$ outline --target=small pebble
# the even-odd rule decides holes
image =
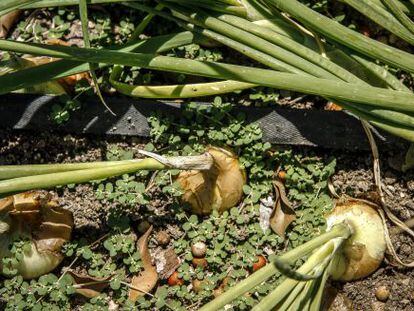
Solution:
[[[165,231],[159,231],[156,236],[156,239],[159,245],[164,246],[168,245],[171,239],[169,234]]]
[[[196,243],[192,245],[191,250],[193,256],[198,258],[203,257],[206,255],[207,248],[205,243],[201,242],[196,242]]]
[[[375,294],[376,298],[380,301],[383,302],[387,301],[390,295],[390,292],[386,286],[381,286],[377,288]]]

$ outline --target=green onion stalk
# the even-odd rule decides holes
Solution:
[[[259,6],[256,2],[246,0],[242,3],[249,8],[248,13],[254,18],[248,18],[256,25],[249,24],[244,20],[244,26],[239,27],[273,43],[293,53],[297,54],[301,57],[314,63],[326,66],[329,62],[326,58],[322,59],[320,47],[316,40],[307,33],[302,32],[279,17],[278,11],[270,13]],[[354,52],[342,46],[336,47],[325,44],[323,47],[329,59],[341,67],[335,69],[336,71],[341,70],[345,72],[348,70],[363,80],[367,80],[374,85],[383,85],[400,90],[409,90],[399,80],[392,75],[384,68]],[[228,15],[225,17],[222,15],[218,17],[237,27],[236,23],[240,24],[243,20],[239,18],[237,22],[233,21],[238,17]],[[128,6],[139,8],[138,4],[133,4]],[[309,49],[314,51],[313,55],[309,53]],[[329,72],[332,65],[328,65]],[[141,10],[146,10],[141,6]],[[345,65],[346,70],[342,69]]]
[[[219,310],[247,292],[252,293],[264,282],[269,283],[278,272],[282,274],[281,282],[255,305],[252,310],[256,311],[273,310],[320,310],[322,305],[324,288],[329,278],[345,282],[365,278],[376,270],[383,260],[386,246],[383,223],[373,204],[363,201],[352,199],[339,201],[333,211],[326,216],[327,228],[326,232],[291,250],[282,255],[271,258],[268,264],[245,279],[233,286],[216,298],[198,310],[203,311],[212,311]],[[297,259],[306,258],[304,263],[296,270],[292,267],[296,265]]]
[[[414,22],[409,18],[398,4],[399,1],[391,0],[383,0],[384,3],[391,13],[394,14],[395,18],[413,35],[414,35]]]
[[[118,81],[122,73],[122,66],[114,66],[110,75],[109,80],[111,84],[119,93],[133,97],[144,98],[170,99],[173,98],[178,99],[199,97],[224,94],[250,88],[256,86],[255,84],[239,82],[240,81],[225,81],[201,83],[174,85],[151,86],[145,85],[132,85]],[[136,28],[128,41],[133,42],[137,40],[139,36],[150,22],[155,15],[154,13],[149,13]],[[160,4],[154,8],[154,11],[160,11],[164,6]]]
[[[344,46],[337,43],[334,45],[329,44],[329,42],[322,42],[313,35],[304,31],[293,24],[287,24],[286,19],[281,18],[280,12],[276,10],[271,11],[267,8],[255,1],[245,0],[242,2],[249,7],[249,11],[253,11],[252,16],[249,20],[262,26],[266,27],[295,41],[319,53],[324,51],[329,59],[350,71],[361,79],[375,86],[388,87],[398,90],[410,91],[408,88],[385,68],[376,63],[376,61]],[[375,0],[375,2],[381,2],[381,0]]]
[[[23,9],[28,9],[49,8],[55,7],[74,6],[78,6],[79,4],[79,0],[37,0],[35,1],[31,1],[31,3],[26,4],[21,7]],[[92,5],[95,4],[109,4],[125,2],[132,1],[138,1],[136,0],[88,0],[88,4]]]
[[[291,250],[280,256],[271,258],[269,263],[245,279],[234,285],[216,298],[199,309],[199,311],[208,311],[219,310],[245,293],[253,290],[261,284],[271,279],[278,273],[280,273],[278,266],[280,262],[290,263],[294,264],[300,259],[311,254],[312,254],[310,258],[312,265],[308,265],[299,272],[304,273],[309,273],[309,266],[312,269],[318,259],[322,260],[333,253],[334,249],[331,244],[334,240],[339,239],[343,240],[348,238],[351,234],[351,228],[346,224],[339,224],[330,230],[311,240]],[[294,290],[294,286],[290,286],[290,290]],[[271,308],[266,309],[260,309],[263,310],[271,310]]]
[[[305,48],[296,42],[264,27],[260,27],[236,16],[226,15],[219,15],[221,19],[241,29],[248,29],[252,34],[262,37],[260,38],[250,38],[249,42],[259,43],[256,47],[262,43],[260,40],[262,38],[274,44],[279,45],[289,51],[283,54],[285,57],[276,54],[273,56],[279,57],[283,60],[292,64],[302,64],[301,59],[294,55],[289,55],[289,53],[296,52],[306,60],[315,63],[306,68],[301,65],[301,69],[306,70],[311,66],[312,70],[318,75],[322,72],[322,76],[329,78],[327,71],[342,78],[346,81],[351,82],[362,82],[346,70],[311,50]],[[238,44],[238,46],[230,44],[228,39],[226,40],[209,30],[197,30],[202,34],[236,49],[249,56],[248,50],[245,45]],[[249,34],[245,32],[237,33],[237,30],[231,34],[232,38],[247,38]],[[130,4],[129,6],[144,10],[148,12],[155,12],[151,9],[139,4]],[[157,12],[160,15],[175,21],[180,25],[184,25],[165,13]],[[208,24],[212,25],[220,30],[217,20],[213,20]],[[322,71],[318,71],[318,67],[314,65],[315,64],[321,64],[326,71]],[[266,64],[266,60],[260,59],[256,52],[256,59]],[[187,25],[182,26],[184,27],[194,31],[194,27]],[[389,77],[381,70],[381,77]],[[200,25],[206,27],[208,22]],[[272,49],[272,45],[268,49]],[[286,69],[286,65],[285,67],[281,69]]]
[[[37,2],[39,2],[39,0],[2,0],[0,4],[0,17],[9,13],[15,10],[23,8],[25,6],[33,4]]]
[[[296,39],[302,35],[294,32],[294,28],[281,19],[280,18],[280,14],[276,16],[269,16],[269,11],[264,9],[265,8],[254,1],[243,1],[243,5],[248,9],[248,15],[253,16],[257,19],[258,18],[262,19],[267,18],[268,25],[272,25],[273,29],[275,27],[286,34],[296,36]],[[49,7],[67,5],[76,5],[80,3],[76,0],[55,1],[49,0],[40,0],[31,5],[24,7],[27,8],[33,8],[34,6],[39,7]],[[113,0],[92,0],[87,3],[93,4],[98,3],[114,3],[118,1]],[[241,4],[236,1],[230,0],[228,1],[218,1],[224,3],[236,6]],[[315,40],[310,40],[306,39],[307,42],[311,42]],[[197,6],[198,2],[197,3],[193,4]],[[203,0],[202,3],[206,3]]]
[[[264,8],[254,1],[243,1],[243,3],[248,9],[249,16],[252,16],[255,21],[261,23],[266,22],[266,27],[271,27],[274,31],[278,32],[310,47],[315,48],[316,44],[314,39],[299,32],[296,28],[282,20],[280,16],[270,15],[269,11],[265,12]],[[56,69],[53,64],[48,66],[45,65],[41,66],[47,69],[43,71],[43,73],[39,67],[40,74],[37,78],[45,81],[54,77],[53,75],[57,69],[58,65],[56,63]],[[79,3],[76,1],[39,1],[36,3],[40,6],[53,6],[65,4],[66,5],[75,5]],[[55,74],[56,78],[80,72],[82,68],[82,66],[75,68],[78,70],[68,71],[66,69],[66,63],[58,63],[62,67],[60,75]],[[20,81],[22,77],[14,76],[9,78],[15,82],[16,88],[23,83],[26,85],[35,83],[35,81]],[[383,73],[378,76],[383,77],[391,76]],[[89,3],[98,3],[98,0],[93,0]],[[158,88],[155,92],[149,92],[155,94],[159,93]],[[112,1],[102,1],[102,3],[109,3]],[[371,61],[369,67],[375,66]],[[176,86],[176,90],[180,88],[180,86]],[[340,57],[344,58],[345,54]],[[140,30],[138,26],[136,30]],[[162,36],[158,39],[162,40]],[[162,95],[163,98],[165,91]],[[330,58],[334,58],[331,55]],[[377,66],[378,67],[382,69],[382,67]],[[199,86],[197,89],[201,89]],[[197,95],[197,92],[193,93]],[[151,38],[151,40],[156,38]]]
[[[89,67],[89,63],[63,59],[41,65],[34,67],[28,68],[14,72],[9,75],[0,76],[1,83],[0,86],[0,95],[5,94],[23,88],[27,88],[43,82],[59,79],[68,76],[88,71]],[[201,41],[201,36],[187,31],[185,32],[175,33],[153,37],[145,40],[134,41],[122,47],[112,49],[124,52],[130,52],[134,51],[140,53],[161,53],[169,50],[173,48]],[[99,63],[97,68],[101,69],[110,65],[106,63]],[[36,75],[36,79],[28,78]]]
[[[346,62],[352,68],[346,67],[359,77],[367,81],[378,83],[384,82],[389,86],[395,89],[408,90],[404,85],[384,68],[376,64],[374,60],[370,60],[355,51],[351,54],[349,49],[336,43],[332,46],[328,44],[323,44],[312,37],[307,33],[302,31],[295,25],[287,23],[285,17],[284,19],[278,10],[271,10],[267,7],[253,0],[243,0],[242,3],[247,9],[247,19],[259,25],[270,29],[301,44],[302,48],[296,49],[295,53],[303,49],[303,45],[319,53],[321,43],[330,59],[341,66]],[[385,14],[383,19],[381,15],[377,20],[382,22],[383,26],[389,23],[399,23],[395,18],[391,19],[392,15],[388,12],[380,0],[366,0],[363,2],[357,2],[357,4],[364,3],[368,1],[374,1],[375,8],[379,9],[381,14]],[[403,26],[399,27],[405,31],[405,39],[412,38]],[[342,0],[351,3],[356,2],[352,0]],[[406,12],[409,10],[403,5],[404,11]],[[250,28],[243,28],[246,30],[250,30]],[[368,11],[374,15],[373,11]],[[194,8],[195,4],[190,7]]]
[[[239,4],[240,5],[235,6],[231,5],[227,5],[214,0],[204,0],[202,1],[197,1],[196,6],[200,8],[203,8],[218,12],[232,14],[239,16],[245,17],[247,13],[245,7]],[[184,5],[194,6],[194,1],[190,0],[167,0],[167,2],[176,3]]]
[[[340,0],[342,1],[355,9],[376,23],[410,44],[414,44],[414,37],[412,32],[408,29],[404,25],[400,20],[385,8],[379,5],[375,1],[369,0]],[[397,8],[394,7],[395,10],[399,10],[399,14],[405,14],[397,5]]]
[[[399,7],[405,14],[410,15],[412,16],[414,12],[414,4],[412,0],[400,0],[402,1],[397,1],[397,4]],[[382,0],[371,0],[372,2],[381,7],[385,9],[386,9],[386,6]]]
[[[299,55],[305,59],[317,64],[327,65],[327,69],[335,74],[335,71],[341,70],[346,75],[351,75],[339,66],[333,71],[331,71],[332,67],[331,62],[314,51],[309,56],[310,50],[304,48],[304,44],[312,50],[319,49],[315,43],[314,39],[302,33],[299,33],[296,28],[288,24],[278,16],[271,16],[268,12],[264,12],[262,7],[257,7],[258,3],[245,1],[243,3],[248,9],[248,15],[253,16],[253,20],[264,27],[259,27],[233,15],[221,15],[224,21],[228,22],[234,26],[244,22],[240,29],[246,29],[268,41]],[[404,85],[384,68],[354,53],[352,56],[354,60],[340,50],[331,47],[327,53],[332,60],[342,66],[347,64],[347,68],[351,67],[356,69],[356,75],[364,80],[368,80],[375,85],[388,86],[398,90],[409,90]],[[246,54],[247,47],[239,45],[235,47],[229,44],[229,39],[224,39],[215,33],[205,29],[200,30],[196,29],[200,33],[224,44],[232,47]],[[134,96],[140,96],[142,87],[138,85],[135,90],[131,86],[119,83],[112,80],[114,86],[122,93]],[[158,14],[176,22],[181,26],[195,32],[194,26],[181,23],[164,13],[157,12]],[[149,8],[135,3],[128,5],[151,13],[151,8]],[[199,93],[193,92],[194,95],[200,94],[204,95],[203,91]],[[165,94],[160,93],[161,97],[166,98]],[[178,86],[171,89],[180,90]],[[178,91],[173,94],[169,94],[178,96]],[[152,94],[157,94],[160,92],[152,92]],[[148,94],[142,93],[146,98]],[[236,39],[241,37],[236,35]],[[349,82],[349,78],[344,80]],[[202,88],[194,88],[197,90]],[[187,97],[186,93],[183,97]]]
[[[11,12],[18,9],[28,9],[49,8],[56,7],[73,6],[77,6],[80,4],[79,0],[2,0],[0,4],[0,17]],[[136,0],[87,0],[88,4],[105,4],[122,3],[130,1],[138,1]]]
[[[227,0],[229,1],[202,0],[196,4],[201,7],[208,7],[208,8],[218,12],[225,12],[242,16],[246,16],[246,9],[237,1]],[[29,9],[58,7],[69,6],[75,6],[79,5],[79,0],[20,0],[25,2],[18,6],[23,9]],[[135,2],[138,0],[88,0],[88,4],[111,4],[116,3]],[[189,0],[170,0],[180,3],[185,3],[189,4],[192,2]],[[11,10],[17,8],[17,5],[11,4]]]
[[[250,23],[246,20],[236,16],[222,14],[219,18],[226,22],[241,29],[247,29],[253,34],[259,36],[268,41],[295,53],[307,60],[319,65],[324,65],[327,70],[339,76],[345,77],[344,81],[352,82],[352,74],[333,63],[318,53],[308,49],[304,49],[303,45],[287,37],[290,34],[292,38],[298,38],[298,34],[291,27],[289,32],[279,27],[275,31]],[[137,97],[183,98],[210,95],[214,90],[219,94],[238,89],[250,88],[255,85],[239,85],[233,81],[218,83],[224,87],[218,87],[214,84],[184,85],[158,87],[138,86],[134,86],[116,81],[117,77],[114,73],[110,80],[113,86],[120,92],[127,95]],[[395,89],[406,90],[397,79],[396,79],[383,68],[372,63],[356,55],[355,58],[368,67],[369,71],[373,71],[374,79],[392,85]],[[217,41],[234,48],[248,56],[249,49],[239,43],[235,45],[229,44],[229,40],[213,32],[206,29],[196,29],[190,24],[186,25],[178,21],[167,14],[158,12],[158,14],[176,22],[181,26],[189,30],[198,32]],[[130,4],[129,6],[144,10],[148,12],[152,15],[157,14],[153,9],[137,4]],[[330,52],[330,57],[337,58],[338,50],[334,53]],[[240,35],[236,34],[233,38],[244,38],[246,34]],[[344,59],[346,56],[343,52],[340,59]],[[257,59],[257,51],[252,58]],[[294,63],[301,63],[296,60],[291,61]],[[275,26],[273,19],[270,25]],[[217,27],[217,23],[213,21],[213,25]],[[360,69],[360,65],[353,65]],[[315,41],[307,39],[307,42]],[[203,91],[205,87],[209,90]],[[250,40],[254,42],[257,40]]]
[[[41,55],[83,62],[90,62],[114,64],[129,66],[137,66],[150,69],[161,70],[197,75],[220,79],[238,80],[266,86],[337,98],[353,102],[380,107],[387,107],[391,101],[397,111],[414,112],[414,108],[411,103],[414,98],[413,94],[406,92],[400,92],[379,88],[318,78],[297,74],[279,72],[272,70],[221,63],[177,58],[144,53],[137,53],[123,52],[105,49],[82,48],[63,46],[53,46],[42,44],[15,42],[7,40],[0,40],[0,50],[28,53],[35,55]],[[0,81],[9,84],[14,82],[7,82],[8,75],[0,76]]]
[[[162,52],[176,47],[195,42],[198,38],[193,41],[193,35],[189,33],[175,34],[153,38],[143,41],[137,39],[153,16],[147,16],[136,28],[129,41],[126,47],[120,49],[124,51],[141,50],[141,45],[145,51],[154,52]],[[181,91],[186,98],[192,95],[203,96],[209,95],[213,92],[222,93],[238,90],[241,88],[236,86],[236,83],[226,83],[220,82],[218,83],[182,86],[153,87],[147,86],[138,89],[142,97],[155,98],[170,98],[177,94],[177,90]],[[89,38],[87,27],[87,4],[86,0],[64,1],[36,0],[38,1],[20,1],[19,3],[7,1],[0,8],[12,10],[20,6],[26,9],[72,5],[79,5],[81,18],[83,35],[86,47],[90,47]],[[60,76],[54,75],[54,79],[87,71],[89,65],[93,81],[97,88],[97,93],[100,99],[106,106],[98,86],[96,75],[94,69],[103,68],[107,64],[92,64],[84,64],[80,65],[76,62],[64,61],[57,61],[56,64],[46,64],[43,69],[50,74],[54,74],[56,69],[60,67]],[[90,0],[88,4],[107,4],[121,2],[114,0]],[[17,75],[12,79],[17,82],[15,85],[26,89],[34,83],[26,83],[22,84],[18,82],[19,76]],[[49,80],[48,75],[44,75],[39,72],[45,81]],[[240,83],[243,88],[248,88],[249,84]],[[29,71],[20,76],[28,74],[32,76]],[[228,0],[223,3],[229,2],[232,3],[232,0]],[[71,69],[65,69],[70,66],[74,67]],[[34,75],[38,75],[36,69]],[[125,85],[123,89],[128,89]],[[8,92],[7,88],[4,92]],[[118,71],[114,70],[115,74]]]
[[[329,59],[340,66],[345,68],[361,79],[368,82],[372,85],[377,86],[388,87],[396,90],[407,91],[411,90],[392,74],[383,66],[377,64],[376,59],[370,59],[370,56],[364,54],[340,44],[336,41],[333,46],[327,42],[323,43],[307,32],[302,31],[297,27],[291,25],[287,25],[285,21],[279,18],[274,18],[275,14],[279,17],[280,13],[278,10],[274,10],[270,13],[262,8],[256,1],[246,0],[242,2],[251,4],[251,8],[254,5],[255,10],[260,10],[260,13],[265,15],[261,18],[267,18],[267,20],[259,20],[255,22],[272,29],[272,30],[284,35],[319,53],[324,51]],[[380,0],[370,0],[381,7],[385,10],[384,6]],[[405,10],[406,14],[409,9]],[[354,0],[349,0],[350,3]]]
[[[280,60],[285,62],[285,66],[281,68],[272,68],[290,72],[297,72],[298,68],[304,74],[310,74],[328,79],[341,79],[347,82],[364,84],[365,82],[333,62],[322,56],[311,49],[307,49],[298,43],[271,30],[254,24],[244,19],[232,15],[222,14],[215,18],[198,12],[193,14],[181,10],[175,6],[168,4],[163,4],[175,11],[175,16],[204,28],[199,32],[202,34],[229,46],[248,56],[252,55],[248,50],[252,48],[257,51],[253,54],[252,58],[272,67],[273,64],[268,64],[268,58],[261,56],[265,54],[270,55],[275,61]],[[387,110],[365,109],[361,107],[355,107],[354,104],[341,101],[336,101],[340,104],[358,116],[374,114],[368,118],[372,123],[395,134],[399,131],[388,124],[382,124],[382,120],[398,124],[409,128],[414,120],[410,115]],[[132,3],[129,6],[144,10],[164,17],[177,22],[179,25],[191,30],[190,26],[176,20],[176,18],[165,13],[157,12],[140,4]],[[242,43],[236,42],[237,38],[242,38]],[[211,31],[205,28],[209,28],[214,31]],[[401,132],[406,129],[401,128]],[[295,50],[297,54],[293,54]],[[292,67],[296,64],[296,68]]]
[[[87,0],[79,0],[79,11],[81,23],[82,31],[84,46],[88,48],[91,47],[89,35],[88,22],[88,15]],[[101,102],[108,110],[111,114],[115,115],[112,111],[107,105],[103,97],[99,86],[98,79],[95,72],[95,69],[99,67],[95,64],[89,63],[89,72],[91,76],[94,87],[95,85],[96,92]]]
[[[411,54],[369,38],[355,31],[350,29],[327,17],[307,7],[296,0],[263,0],[264,2],[280,11],[287,13],[310,29],[326,37],[327,39],[348,47],[372,58],[377,59],[391,66],[403,69],[410,72],[414,72],[414,56]]]
[[[30,190],[51,188],[71,184],[76,184],[118,176],[143,170],[162,170],[166,169],[199,170],[209,170],[213,164],[213,157],[208,153],[197,156],[164,157],[147,152],[141,151],[141,153],[149,155],[148,158],[132,160],[83,163],[18,165],[5,165],[0,167],[0,195],[5,195]]]
[[[277,18],[272,18],[271,21],[267,19],[268,25],[272,25],[273,29],[277,26],[277,30],[286,36],[291,36],[297,40],[303,36],[299,33],[292,27],[282,20]],[[175,91],[171,97],[177,96],[178,90],[183,89],[183,93],[184,97],[189,97],[187,96],[201,94],[201,96],[207,95],[209,93],[203,92],[204,86],[203,84],[201,85],[190,86],[184,88],[181,86],[170,87],[169,89]],[[146,87],[144,88],[137,88],[137,92],[134,92],[134,94],[138,95],[142,93],[143,97],[154,97],[160,94],[159,97],[167,98],[171,96],[165,96],[170,92],[162,90],[158,87],[154,90],[150,87]],[[39,77],[39,79],[45,80],[53,77],[54,70],[49,70],[55,65],[50,65],[48,66],[44,65],[47,74],[46,75],[44,71]],[[81,71],[82,67],[78,67],[76,71],[67,71],[64,69],[66,64],[61,63],[63,72],[55,78],[58,78],[67,75],[77,73]],[[126,86],[119,83],[115,84],[114,82],[114,86],[119,87],[119,90],[125,94],[131,93],[130,90],[131,88]],[[211,86],[207,85],[205,86],[211,90],[221,90],[230,91],[234,89],[230,87],[222,89],[224,88],[220,87],[218,88],[213,85]],[[12,80],[17,82],[15,85],[21,85],[22,82],[19,82],[20,77],[11,77]],[[303,40],[311,44],[314,40],[313,39],[306,38]],[[194,92],[188,92],[188,94],[184,94],[186,90],[198,90]],[[388,76],[390,75],[379,74],[380,77]],[[68,2],[68,4],[77,4],[72,1],[73,3]],[[25,81],[25,85],[31,82]],[[375,66],[375,64],[371,63],[371,66]],[[247,85],[242,87],[247,89]],[[144,89],[141,93],[140,89]],[[45,1],[40,1],[41,4]],[[49,3],[50,6],[54,3]],[[251,9],[249,6],[249,12]],[[257,16],[259,14],[253,14]],[[34,83],[32,79],[31,83]],[[123,91],[124,88],[127,91]],[[300,48],[296,50],[301,50]],[[123,89],[120,87],[122,85]],[[136,28],[139,30],[139,27]],[[102,64],[99,66],[102,67]],[[151,40],[155,38],[149,39]]]

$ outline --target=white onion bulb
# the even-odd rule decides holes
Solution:
[[[36,278],[51,271],[57,267],[64,258],[60,251],[64,243],[69,240],[73,226],[73,218],[71,212],[62,208],[54,201],[49,200],[42,192],[25,192],[0,200],[0,221],[2,225],[0,233],[0,259],[13,256],[9,249],[10,244],[19,239],[27,239],[30,247],[23,250],[23,256],[13,268],[17,270],[17,274],[21,275],[25,279],[29,279]],[[2,263],[0,261],[0,269],[3,273]]]
[[[214,210],[221,212],[235,206],[241,200],[243,193],[243,187],[246,182],[245,170],[241,169],[237,157],[231,152],[222,148],[210,147],[206,150],[214,158],[214,163],[213,168],[207,171],[198,171],[194,170],[186,171],[182,171],[179,175],[177,179],[184,191],[182,201],[190,204],[194,213],[204,215],[209,214]]]
[[[326,217],[328,229],[334,225],[343,222],[348,223],[353,231],[351,237],[344,242],[338,262],[332,270],[332,277],[337,280],[350,281],[363,278],[374,272],[380,265],[383,260],[386,248],[384,229],[382,221],[376,210],[376,206],[365,201],[353,199],[345,202],[338,203],[333,211]]]

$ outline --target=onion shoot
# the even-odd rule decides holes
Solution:
[[[183,201],[189,203],[197,214],[208,214],[213,210],[223,211],[236,205],[241,199],[246,178],[245,172],[240,167],[237,157],[230,151],[215,147],[208,147],[205,153],[201,155],[189,156],[165,157],[144,151],[139,152],[149,157],[142,159],[119,161],[82,163],[26,165],[22,166],[16,165],[9,165],[0,167],[0,194],[10,194],[29,190],[51,188],[57,186],[79,183],[108,178],[136,172],[140,170],[153,170],[176,169],[183,170],[179,176],[178,181],[184,190]]]
[[[386,248],[383,224],[374,204],[364,201],[351,199],[339,202],[331,213],[326,216],[327,224],[327,232],[275,258],[270,259],[270,263],[204,306],[199,310],[204,311],[218,310],[246,292],[252,290],[261,283],[267,280],[279,271],[287,277],[280,284],[257,304],[252,310],[270,310],[274,308],[278,310],[303,310],[307,306],[312,306],[311,310],[319,310],[321,305],[323,289],[329,277],[343,281],[350,281],[366,277],[375,271],[382,262]],[[296,271],[288,267],[295,264],[296,260],[305,256],[309,256],[303,265]]]

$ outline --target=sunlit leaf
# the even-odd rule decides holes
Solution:
[[[286,196],[285,189],[284,185],[278,181],[273,182],[275,193],[275,206],[272,214],[270,220],[270,225],[274,232],[276,232],[280,237],[285,238],[285,232],[287,228],[296,218],[296,216],[291,204]]]
[[[132,301],[136,301],[140,297],[151,291],[155,286],[158,280],[158,274],[156,268],[152,263],[152,259],[148,247],[148,243],[149,237],[152,231],[153,227],[151,226],[145,233],[144,235],[140,237],[137,243],[137,247],[140,253],[143,264],[144,270],[138,275],[133,277],[131,281],[131,287],[129,294],[129,299]]]

